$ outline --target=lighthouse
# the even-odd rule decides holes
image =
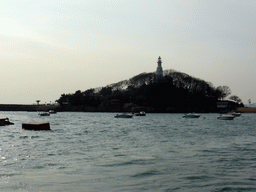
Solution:
[[[158,64],[156,71],[156,77],[157,81],[162,79],[163,77],[163,70],[161,64],[162,64],[161,57],[159,56],[157,64]]]

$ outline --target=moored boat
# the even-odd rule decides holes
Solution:
[[[53,110],[49,110],[49,113],[52,114],[56,114],[57,112]]]
[[[15,124],[11,122],[10,123],[9,118],[2,118],[4,119],[0,119],[0,126],[11,125]]]
[[[184,115],[183,118],[198,118],[201,116],[199,114],[193,113],[188,113]]]
[[[146,116],[146,112],[145,111],[141,111],[138,113],[134,113],[135,116]]]
[[[231,112],[230,114],[236,117],[242,116],[241,115],[241,113],[235,112]]]
[[[234,115],[228,114],[222,114],[218,117],[217,118],[217,119],[224,120],[232,120],[236,117]]]
[[[41,112],[37,115],[42,116],[50,116],[50,113],[48,112]]]
[[[133,116],[133,114],[129,113],[124,113],[122,114],[116,114],[115,118],[132,118]]]

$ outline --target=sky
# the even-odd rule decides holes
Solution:
[[[156,71],[158,57],[161,56],[163,70],[172,69],[212,83],[214,87],[221,86],[228,86],[232,91],[231,95],[237,95],[246,104],[250,98],[252,103],[256,103],[256,53],[256,0],[216,0],[212,1],[198,0],[72,0],[0,0],[0,64],[1,68],[0,75],[1,90],[0,95],[0,104],[32,104],[39,100],[43,103],[54,103],[63,94],[74,93],[78,90],[84,91],[91,88],[101,87],[127,79],[144,72],[152,72]]]

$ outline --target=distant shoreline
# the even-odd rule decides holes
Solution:
[[[238,107],[236,111],[242,113],[256,113],[256,107],[239,107],[239,109]]]
[[[44,111],[55,110],[59,108],[59,105],[39,105],[33,104],[35,105],[23,104],[0,104],[0,111]]]
[[[47,111],[51,110],[60,111],[58,110],[62,111],[59,105],[53,104],[55,105],[45,105],[27,104],[0,104],[0,111]],[[256,107],[238,107],[236,111],[240,113],[256,113]],[[98,112],[96,111],[82,111],[85,112]],[[74,110],[75,113],[78,110]],[[103,111],[97,111],[100,112],[105,112]],[[69,111],[72,112],[72,111],[73,110]]]

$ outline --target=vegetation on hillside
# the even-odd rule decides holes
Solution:
[[[164,73],[164,77],[156,82],[155,73],[142,73],[127,80],[121,81],[117,83],[111,84],[105,87],[90,89],[83,91],[78,90],[73,94],[62,94],[60,98],[56,101],[61,105],[63,110],[88,111],[130,111],[137,108],[143,108],[146,110],[154,112],[187,112],[191,111],[208,112],[214,111],[217,100],[225,98],[232,93],[228,86],[219,86],[215,88],[212,84],[203,80],[187,75],[187,74],[171,70],[166,70]],[[242,101],[236,96],[234,96],[230,98],[240,102]]]

